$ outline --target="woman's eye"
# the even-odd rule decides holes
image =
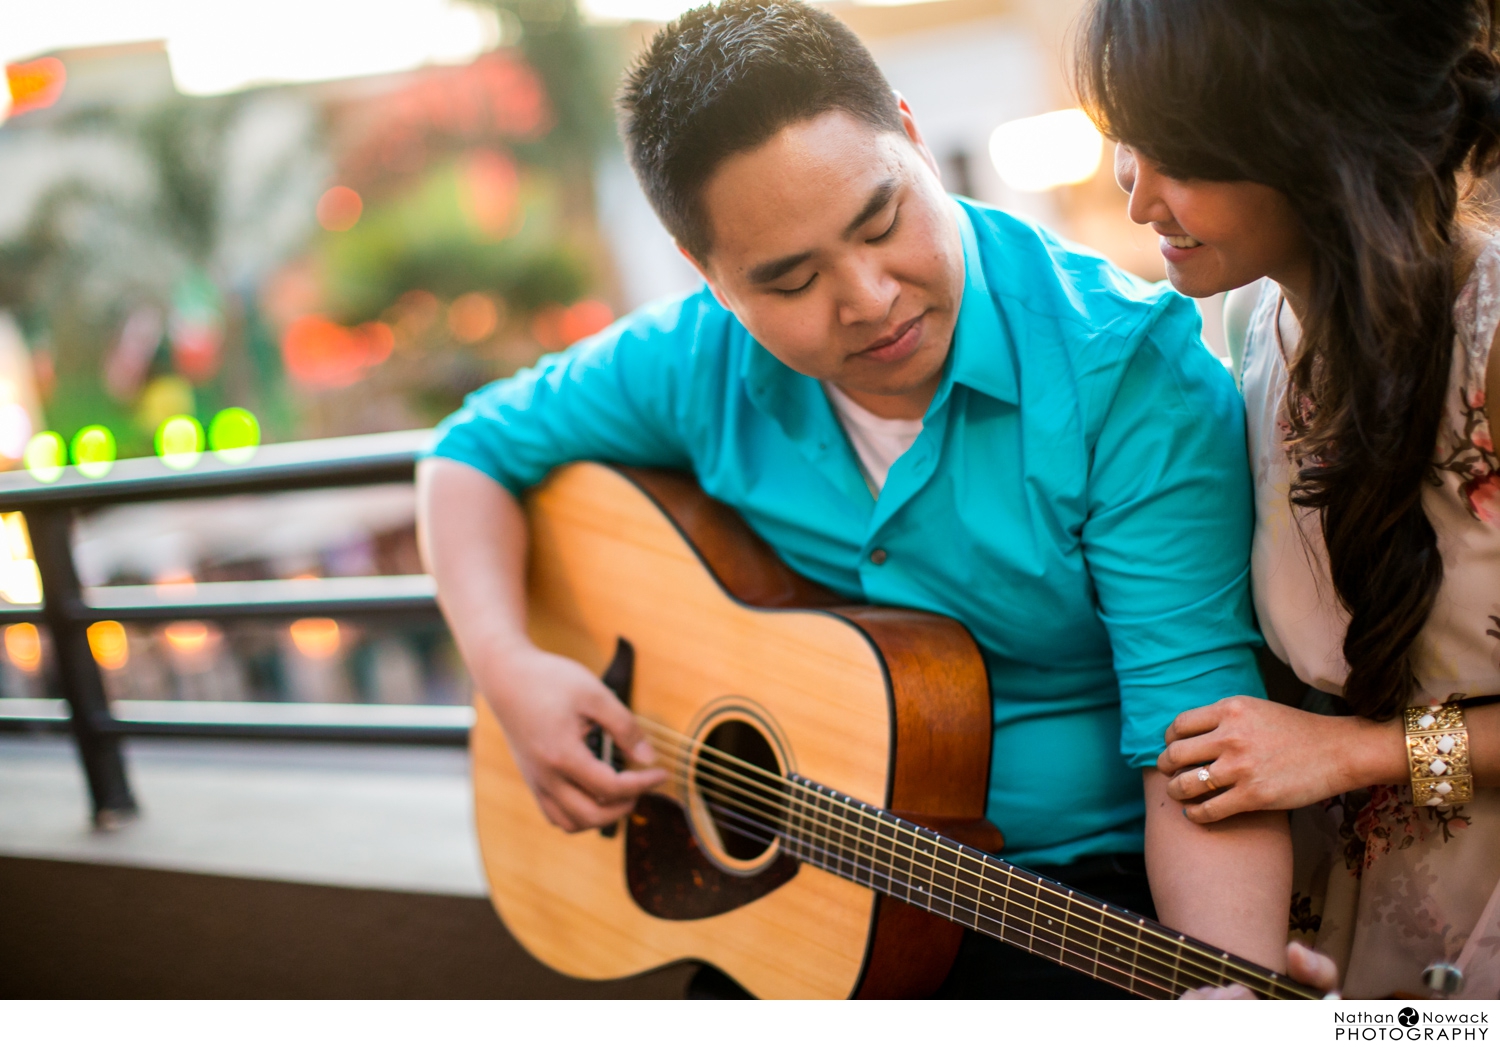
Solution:
[[[815,272],[800,286],[793,288],[773,288],[772,290],[780,295],[789,297],[798,295],[808,289],[814,282],[817,276]]]
[[[879,243],[891,237],[897,229],[900,218],[900,212],[898,208],[893,215],[890,223],[886,229],[881,233],[868,239],[867,242],[872,244]]]

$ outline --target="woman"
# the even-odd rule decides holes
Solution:
[[[1119,143],[1116,166],[1134,220],[1157,230],[1172,284],[1198,298],[1265,280],[1246,332],[1243,379],[1258,510],[1252,568],[1257,610],[1269,649],[1307,685],[1292,694],[1294,706],[1238,696],[1178,717],[1158,765],[1190,819],[1206,824],[1249,810],[1292,810],[1297,857],[1291,932],[1338,964],[1346,994],[1364,997],[1432,989],[1468,996],[1500,995],[1500,704],[1484,705],[1500,693],[1500,476],[1486,404],[1500,404],[1500,241],[1479,218],[1475,189],[1500,158],[1500,76],[1487,7],[1472,0],[1096,0],[1080,37],[1080,93],[1101,126]],[[1312,953],[1290,952],[1293,969],[1315,977]]]

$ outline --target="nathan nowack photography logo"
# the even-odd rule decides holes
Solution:
[[[1392,1012],[1356,1011],[1338,1011],[1334,1013],[1335,1040],[1343,1042],[1488,1042],[1488,1013],[1483,1011],[1435,1010],[1407,1006]]]

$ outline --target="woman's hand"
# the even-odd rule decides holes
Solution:
[[[1398,722],[1377,723],[1361,718],[1317,715],[1262,699],[1238,695],[1179,715],[1166,732],[1167,747],[1158,758],[1158,769],[1169,778],[1166,791],[1173,800],[1186,803],[1184,814],[1191,820],[1204,825],[1241,812],[1296,809],[1351,790],[1381,783],[1399,783],[1406,778],[1404,739]]]
[[[1294,941],[1287,945],[1287,975],[1301,983],[1326,993],[1334,993],[1338,991],[1339,981],[1337,967],[1331,959]],[[1257,997],[1242,985],[1237,984],[1226,987],[1203,987],[1183,994],[1181,998],[1185,1000],[1253,1000]]]

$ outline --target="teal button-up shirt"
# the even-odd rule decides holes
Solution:
[[[793,569],[853,600],[929,610],[960,619],[976,637],[988,666],[995,716],[988,816],[1007,834],[1006,856],[1021,864],[1066,864],[1084,855],[1142,849],[1143,801],[1139,768],[1153,764],[1175,715],[1233,694],[1264,695],[1250,646],[1258,643],[1247,591],[1252,509],[1242,405],[1228,372],[1202,347],[1198,311],[1169,288],[1145,283],[1005,212],[962,200],[955,207],[964,246],[965,284],[952,351],[920,434],[874,499],[819,381],[791,370],[766,351],[706,289],[638,311],[586,341],[475,393],[439,430],[433,454],[474,466],[518,494],[567,461],[587,459],[690,469],[708,493],[736,508]]]

